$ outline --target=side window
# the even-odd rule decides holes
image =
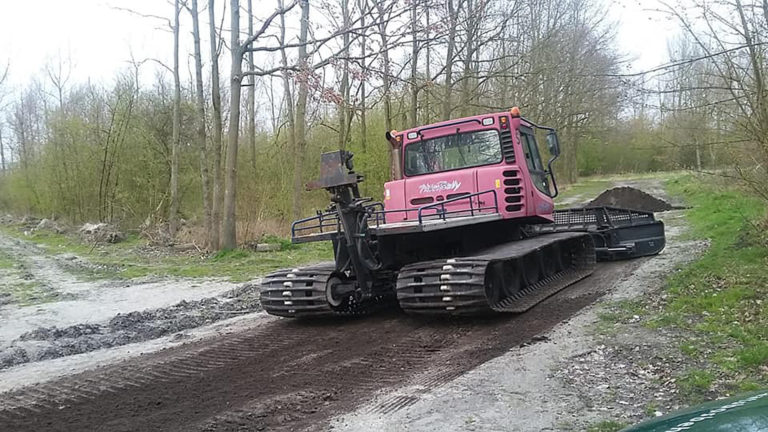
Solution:
[[[527,166],[531,170],[543,171],[544,170],[534,135],[527,133],[521,133],[521,142],[525,155]]]
[[[550,190],[548,178],[543,165],[535,138],[532,132],[522,131],[520,137],[521,144],[530,173],[532,182],[539,191],[549,196],[553,195]]]

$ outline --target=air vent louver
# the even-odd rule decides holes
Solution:
[[[509,164],[515,162],[515,156],[512,137],[510,130],[501,130],[501,138],[502,150],[505,162]]]

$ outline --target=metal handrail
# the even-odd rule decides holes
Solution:
[[[425,218],[436,216],[440,219],[445,220],[451,215],[468,212],[471,216],[491,210],[495,213],[499,212],[497,191],[491,189],[430,204],[417,208],[410,208],[385,210],[382,202],[373,202],[365,208],[373,209],[370,214],[369,224],[378,227],[386,223],[386,214],[416,212],[419,225],[424,223]],[[291,226],[291,236],[294,238],[308,231],[317,230],[321,233],[331,233],[340,231],[340,220],[336,211],[326,211],[313,216],[294,221]],[[473,198],[487,194],[493,194],[493,206],[476,205]],[[469,199],[469,209],[447,210],[445,205]],[[435,214],[424,214],[433,210]],[[308,225],[309,221],[315,223]]]
[[[454,213],[466,212],[466,209],[458,210],[450,212],[445,210],[445,205],[448,204],[468,199],[470,206],[470,215],[474,216],[476,210],[479,213],[485,210],[494,209],[494,213],[498,213],[498,205],[497,194],[495,190],[491,189],[462,196],[420,207],[418,210],[418,220],[419,224],[423,224],[423,212],[426,210],[434,210],[441,220],[446,220],[446,215]],[[474,208],[474,203],[472,198],[487,194],[490,193],[493,195],[494,203],[493,207],[482,207],[479,203],[477,209]]]

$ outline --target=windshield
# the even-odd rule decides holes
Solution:
[[[405,174],[411,176],[486,165],[499,163],[502,159],[500,138],[497,129],[451,135],[425,140],[407,145],[405,149]]]

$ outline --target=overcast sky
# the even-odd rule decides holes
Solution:
[[[129,8],[143,13],[171,17],[173,5],[165,0],[0,0],[0,69],[7,60],[11,65],[11,85],[28,83],[29,76],[42,73],[46,61],[55,63],[57,58],[70,58],[74,65],[71,82],[80,82],[90,79],[110,79],[116,71],[126,67],[132,52],[135,59],[160,58],[170,63],[172,43],[171,35],[158,29],[166,26],[162,21],[138,17],[115,7]],[[654,7],[654,0],[603,0],[610,5],[609,19],[617,23],[618,47],[633,60],[631,71],[646,70],[666,61],[666,40],[675,34],[675,24],[646,9]],[[275,2],[268,0],[254,0],[256,10],[272,11]],[[202,6],[207,0],[200,0]]]

